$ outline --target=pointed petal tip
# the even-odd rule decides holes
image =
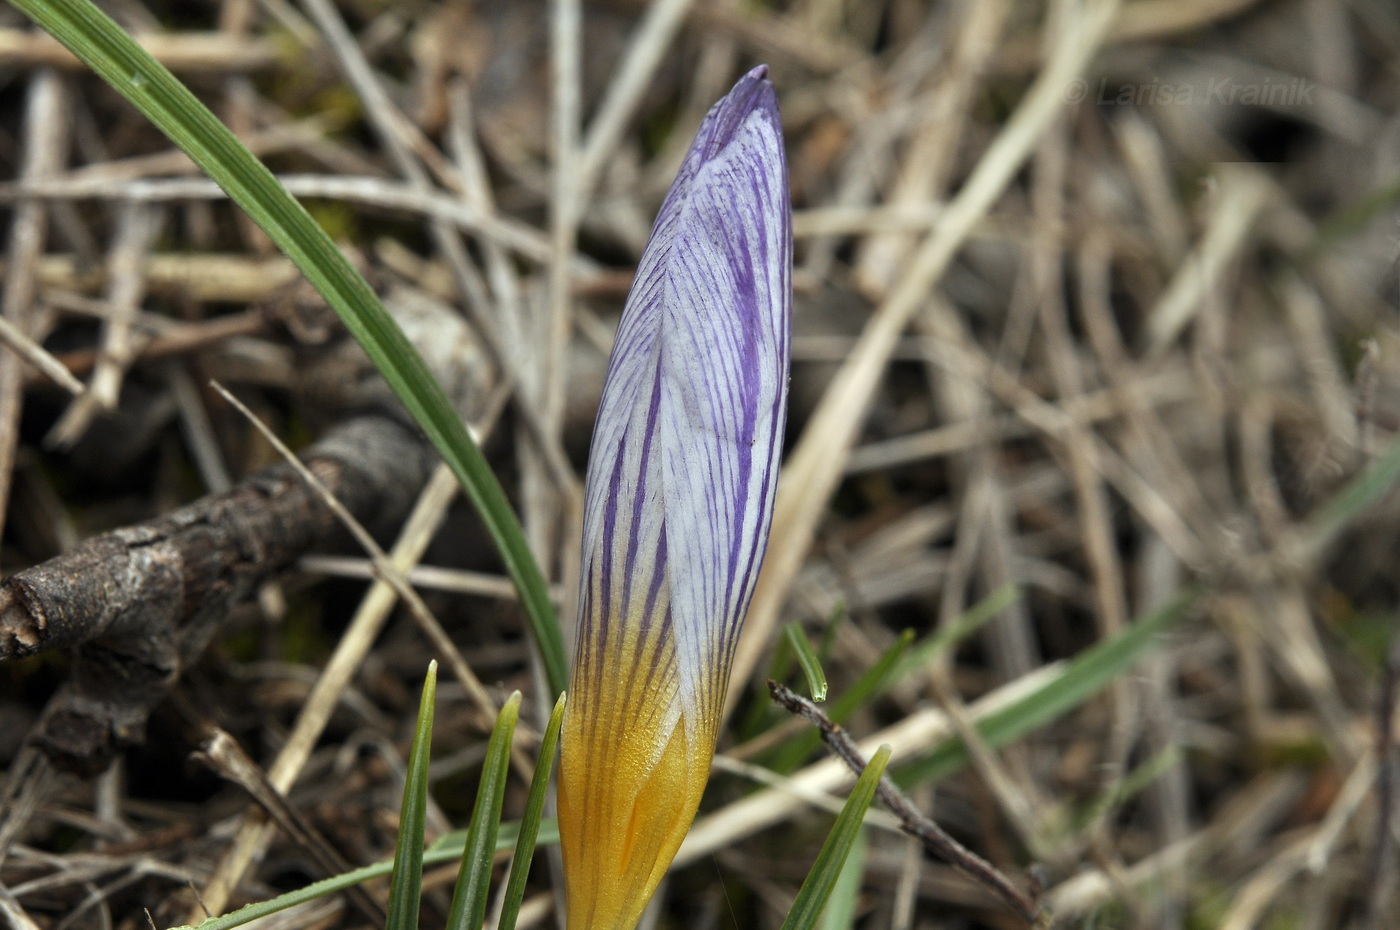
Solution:
[[[726,97],[720,101],[720,105],[729,105],[744,112],[762,107],[776,109],[776,93],[769,75],[769,67],[765,64],[760,64],[752,69],[739,79]]]
[[[752,69],[737,81],[728,94],[714,105],[697,135],[695,148],[704,158],[712,157],[729,145],[751,114],[760,113],[775,127],[780,126],[776,93],[768,74],[768,67],[765,63]]]

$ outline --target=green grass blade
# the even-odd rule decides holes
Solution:
[[[1165,748],[1135,768],[1108,790],[1099,794],[1092,802],[1078,809],[1071,810],[1065,815],[1066,827],[1064,831],[1066,836],[1077,836],[1094,823],[1129,801],[1181,761],[1182,751],[1175,745]]]
[[[906,629],[886,651],[845,691],[831,702],[827,710],[828,715],[835,723],[841,723],[862,705],[884,693],[886,689],[895,679],[902,660],[914,639],[914,631]],[[819,733],[813,729],[807,732],[816,742],[820,741]]]
[[[1314,240],[1302,253],[1303,260],[1314,260],[1322,253],[1337,246],[1345,239],[1363,229],[1378,216],[1393,208],[1400,200],[1400,178],[1394,178],[1363,195],[1358,201],[1346,205],[1332,213],[1318,226]]]
[[[819,924],[820,930],[850,930],[854,925],[867,862],[868,845],[868,830],[863,826],[857,832],[854,844],[840,872]]]
[[[891,748],[887,744],[880,747],[867,765],[838,817],[782,926],[782,930],[810,930],[814,928],[837,882],[849,854],[862,828],[864,816],[871,803],[890,756]]]
[[[448,930],[476,930],[481,927],[484,918],[501,811],[510,763],[510,750],[519,712],[521,693],[515,690],[500,711],[489,742],[457,882],[446,924]]]
[[[555,705],[543,737],[524,813],[522,817],[509,878],[503,898],[502,911],[496,930],[514,930],[521,906],[536,844],[537,834],[548,792],[548,786],[558,744],[566,696],[561,694]]]
[[[776,720],[786,719],[790,716],[775,706],[768,696],[765,680],[786,681],[794,663],[793,651],[786,635],[775,640],[766,675],[756,676],[752,684],[754,699],[736,730],[739,743],[755,737],[773,724]]]
[[[1347,526],[1393,487],[1400,478],[1400,440],[1396,440],[1369,466],[1349,481],[1323,505],[1312,514],[1302,529],[1295,558],[1301,561],[1316,558]]]
[[[1199,595],[1198,589],[1189,588],[1125,630],[1083,652],[1035,690],[978,723],[978,731],[991,748],[1001,747],[1076,708],[1099,692],[1161,642],[1161,636],[1185,617]],[[929,753],[900,766],[894,779],[906,787],[941,778],[956,771],[968,762],[968,750],[960,738],[950,738]]]
[[[328,301],[453,471],[487,527],[519,592],[553,693],[561,693],[568,682],[563,642],[546,584],[499,482],[419,355],[381,305],[374,292],[302,206],[283,189],[273,176],[191,92],[88,0],[13,0],[14,5],[55,37],[127,99],[199,165],[264,230]]]
[[[841,626],[849,617],[849,612],[844,601],[838,600],[833,606],[823,630],[821,639],[817,652],[820,659],[824,662],[828,660]]]
[[[418,717],[408,763],[390,889],[386,930],[417,930],[423,867],[425,818],[428,789],[428,762],[433,724],[437,666],[434,660],[429,665],[422,692]]]
[[[924,667],[933,659],[959,644],[1021,598],[1021,589],[1013,583],[1001,587],[973,605],[960,617],[913,647],[894,672],[891,680],[898,680],[913,671]]]
[[[327,878],[268,900],[252,903],[234,912],[202,921],[193,928],[181,927],[173,930],[231,930],[283,910],[336,893],[354,885],[392,874],[393,861],[384,860],[343,874]],[[460,860],[464,852],[467,830],[446,834],[430,845],[423,853],[423,866],[439,865]],[[517,843],[519,825],[515,823],[502,824],[496,846],[496,853],[510,851]],[[556,845],[559,841],[557,823],[553,818],[545,818],[540,825],[537,844]]]
[[[819,702],[825,701],[828,688],[826,677],[820,661],[800,624],[794,621],[786,625],[785,632],[798,663],[806,678],[812,699]]]

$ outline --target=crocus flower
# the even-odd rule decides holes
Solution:
[[[683,840],[698,807],[714,751],[735,646],[767,543],[785,419],[791,300],[791,210],[776,97],[764,66],[750,72],[708,113],[654,224],[620,322],[598,413],[586,482],[581,593],[574,662],[561,746],[558,809],[570,930],[632,930]]]

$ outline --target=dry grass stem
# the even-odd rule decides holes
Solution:
[[[4,317],[0,317],[0,342],[34,367],[36,371],[54,382],[75,396],[83,393],[86,388],[64,364],[47,351],[37,342]]]
[[[183,74],[259,71],[272,67],[280,58],[275,43],[264,39],[236,39],[220,33],[197,33],[161,34],[149,32],[137,36],[144,49],[171,70]],[[85,68],[70,52],[55,40],[30,30],[0,29],[0,63],[8,67],[52,67],[75,70]]]
[[[8,269],[0,298],[0,313],[15,331],[28,337],[37,322],[34,305],[36,292],[35,269],[43,252],[47,228],[47,216],[42,204],[31,202],[19,206],[11,224],[7,254]],[[60,160],[67,145],[68,132],[64,114],[65,97],[61,80],[53,71],[41,71],[29,87],[25,119],[26,144],[24,161],[20,167],[20,179],[30,180],[47,175]],[[22,373],[16,358],[0,355],[0,527],[4,526],[18,437],[18,423],[23,396],[19,390]]]

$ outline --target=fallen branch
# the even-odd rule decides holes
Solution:
[[[54,559],[15,574],[0,586],[0,659],[20,658],[51,649],[77,647],[70,678],[49,705],[34,738],[57,765],[89,775],[102,770],[117,751],[143,741],[145,720],[186,666],[201,653],[231,607],[255,593],[258,586],[328,536],[337,525],[330,511],[289,465],[280,464],[253,475],[224,494],[207,497],[154,520],[88,539]],[[306,463],[354,513],[364,518],[384,511],[403,512],[435,461],[426,443],[409,427],[385,417],[362,417],[341,425],[305,453]]]
[[[88,539],[53,559],[15,574],[0,585],[0,661],[67,647],[75,652],[70,678],[52,699],[31,737],[59,767],[89,775],[103,770],[118,751],[143,742],[146,720],[184,669],[199,656],[233,606],[253,595],[265,581],[341,530],[331,510],[290,464],[280,463],[248,477],[225,493],[208,496],[155,519]],[[360,381],[355,367],[335,378],[356,413],[334,427],[301,455],[306,466],[361,523],[381,526],[406,515],[438,456],[376,378]],[[465,344],[464,325],[443,306],[427,321],[420,303],[404,328],[438,341],[428,352],[429,364],[457,397],[483,396],[474,378],[480,374],[478,353],[451,349]]]

